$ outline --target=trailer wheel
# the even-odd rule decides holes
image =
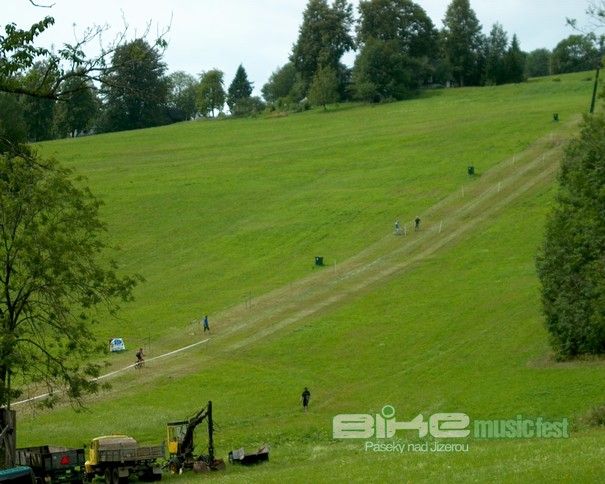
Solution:
[[[113,479],[113,484],[118,484],[122,482],[119,475],[119,470],[116,468],[114,468],[112,473]]]
[[[178,462],[172,461],[169,464],[168,469],[169,467],[169,472],[174,475],[177,474],[179,474],[180,468],[180,464],[179,466]]]
[[[162,472],[156,473],[155,474],[151,468],[146,470],[143,474],[139,476],[139,480],[142,481],[149,482],[158,481],[162,479]]]
[[[110,468],[106,468],[104,472],[104,476],[105,482],[107,484],[113,484],[112,479],[112,473]]]

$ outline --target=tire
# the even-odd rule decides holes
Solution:
[[[162,473],[154,473],[152,469],[149,469],[140,476],[139,475],[139,480],[142,481],[149,482],[158,481],[162,479]]]
[[[113,479],[112,484],[119,484],[120,482],[120,480],[118,468],[114,468],[112,472],[112,477]]]
[[[179,474],[180,468],[179,464],[177,462],[173,461],[172,460],[169,464],[168,469],[169,467],[169,472],[174,475],[177,474]]]
[[[105,483],[108,484],[113,484],[113,482],[112,473],[110,468],[106,468],[104,471],[104,475]]]

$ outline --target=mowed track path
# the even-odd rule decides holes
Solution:
[[[407,235],[396,236],[392,231],[356,255],[341,263],[316,270],[313,274],[216,314],[213,320],[211,337],[192,344],[191,335],[177,335],[169,341],[156,342],[158,346],[171,347],[170,351],[147,360],[148,366],[154,368],[154,372],[146,372],[145,379],[149,381],[161,376],[166,371],[184,373],[198,371],[200,358],[165,359],[164,356],[193,351],[225,355],[235,352],[300,322],[353,299],[409,269],[434,253],[471,235],[476,229],[528,192],[551,183],[556,176],[564,147],[563,138],[551,134],[537,141],[525,151],[503,161],[459,190],[445,198],[420,215],[423,221],[420,232],[413,231],[411,222],[407,223]],[[101,378],[113,377],[131,370],[134,365],[119,367],[119,363]],[[577,124],[576,120],[561,131],[570,134]],[[15,403],[15,405],[38,399],[43,395]],[[161,365],[153,363],[162,359]]]
[[[523,195],[536,187],[551,183],[557,173],[563,149],[560,139],[549,136],[540,140],[523,153],[501,163],[462,190],[447,197],[421,215],[423,222],[419,232],[408,229],[408,236],[389,234],[348,260],[335,266],[320,269],[312,275],[218,314],[215,319],[220,326],[220,333],[213,337],[213,347],[220,346],[223,351],[230,352],[246,346],[311,316],[315,315],[337,304],[341,304],[399,274],[444,247],[461,239]]]

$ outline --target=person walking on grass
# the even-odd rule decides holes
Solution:
[[[310,400],[311,394],[307,387],[305,387],[303,392],[301,396],[302,400],[303,410],[306,412],[308,409],[308,405]]]
[[[396,235],[400,235],[401,231],[400,223],[398,219],[395,223],[395,233]]]
[[[209,316],[205,315],[203,321],[203,326],[204,334],[206,331],[210,331],[208,317]]]
[[[415,219],[415,229],[417,232],[420,228],[421,220],[419,216],[418,215]]]
[[[144,363],[144,357],[143,348],[139,348],[139,349],[136,354],[136,356],[137,360],[135,364],[135,368],[139,369],[143,367]]]

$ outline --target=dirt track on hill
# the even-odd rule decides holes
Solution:
[[[215,318],[224,329],[212,339],[214,348],[224,341],[223,351],[229,352],[242,348],[300,321],[350,299],[385,282],[431,255],[440,249],[459,240],[533,188],[551,182],[556,175],[562,150],[562,144],[546,138],[538,142],[523,155],[527,161],[506,160],[479,179],[464,193],[456,193],[443,200],[422,215],[423,225],[419,232],[410,231],[407,236],[387,235],[360,253],[337,266],[323,268],[312,275],[253,300],[251,305],[243,304],[219,314]]]
[[[147,360],[150,367],[160,368],[152,361],[201,347],[214,353],[230,354],[236,352],[306,319],[350,301],[399,275],[445,247],[458,242],[532,189],[552,183],[558,169],[564,144],[560,138],[549,135],[536,142],[522,153],[503,161],[465,187],[451,194],[420,215],[423,221],[421,231],[408,230],[407,236],[389,233],[349,259],[337,265],[322,268],[307,276],[261,296],[218,313],[214,318],[211,338],[192,344],[190,336],[183,335],[180,341],[174,341],[178,346],[172,351]],[[199,358],[185,358],[171,361],[171,371],[181,373],[196,371],[199,367]],[[101,378],[109,378],[131,370],[134,364],[105,373]],[[144,376],[148,381],[163,375],[163,371],[155,371]],[[14,404],[17,405],[44,397],[40,395]],[[565,133],[571,132],[577,122],[566,126]]]

